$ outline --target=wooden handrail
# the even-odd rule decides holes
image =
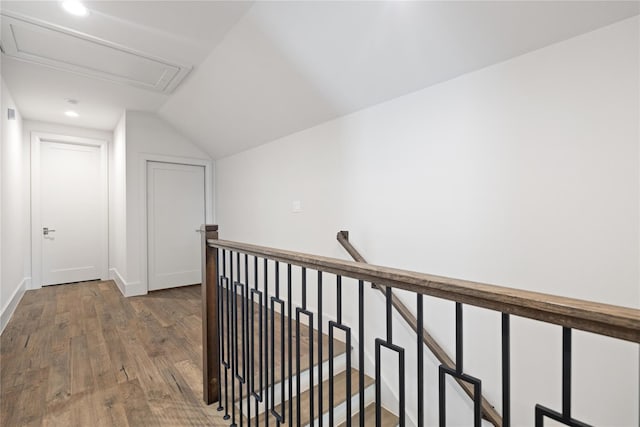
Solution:
[[[510,314],[629,341],[640,344],[640,310],[535,292],[444,277],[361,263],[230,241],[212,239],[207,241],[209,247],[231,250],[349,277],[373,283],[383,283],[392,287]]]
[[[424,343],[440,363],[455,370],[455,363],[446,352],[424,327],[421,335]],[[417,333],[419,333],[418,322],[416,318],[412,313],[410,309],[397,298],[392,298],[392,305],[411,328]],[[502,426],[502,418],[493,405],[482,395],[481,400],[482,416],[493,425],[497,427]],[[365,259],[350,242],[348,231],[340,231],[337,235],[337,239],[346,251],[358,262],[367,264]],[[473,400],[474,398],[474,390],[471,384],[456,377],[454,378],[467,395]],[[386,294],[386,287],[376,283],[375,288]]]

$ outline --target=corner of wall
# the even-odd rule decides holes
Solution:
[[[147,290],[143,283],[139,281],[135,282],[131,282],[127,283],[120,273],[116,268],[109,268],[109,278],[115,282],[122,295],[126,297],[145,295],[147,294]]]
[[[127,296],[145,294],[147,283],[146,270],[147,266],[146,213],[146,162],[155,161],[189,164],[207,164],[211,170],[212,162],[210,156],[196,144],[175,129],[161,117],[151,112],[127,110],[125,119],[126,159],[125,229],[126,271],[120,270],[130,282],[126,288]],[[213,172],[209,171],[206,176],[207,182],[206,188],[207,194],[213,195]],[[207,212],[213,212],[212,202],[207,201]]]
[[[136,296],[145,295],[148,293],[147,288],[145,284],[139,281],[135,281],[137,282],[131,282],[126,285],[126,292],[125,296],[128,297]]]
[[[126,288],[125,281],[120,274],[116,268],[109,268],[109,279],[114,281],[123,296],[126,296]]]
[[[110,146],[109,183],[109,270],[110,277],[118,286],[121,292],[125,295],[125,281],[122,275],[126,275],[126,206],[126,110],[123,110],[122,114],[113,131],[113,138]]]

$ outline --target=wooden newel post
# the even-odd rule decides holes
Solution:
[[[220,375],[219,328],[217,311],[218,297],[218,274],[217,269],[218,249],[207,246],[207,241],[211,239],[218,239],[218,225],[201,225],[202,247],[202,312],[203,352],[203,398],[207,405],[220,400]]]

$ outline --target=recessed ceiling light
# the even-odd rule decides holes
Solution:
[[[70,110],[68,112],[67,110],[64,114],[68,117],[76,118],[80,116],[79,115],[77,112]]]
[[[73,15],[83,17],[87,16],[89,13],[88,9],[78,0],[65,0],[61,3],[64,10]]]

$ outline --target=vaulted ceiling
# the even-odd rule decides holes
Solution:
[[[137,83],[146,82],[158,76],[154,65],[165,63],[182,67],[187,75],[201,63],[251,5],[243,2],[111,1],[88,2],[89,16],[82,18],[70,15],[61,8],[59,1],[2,1],[2,44],[6,54],[2,56],[2,74],[25,118],[112,130],[125,109],[156,111],[168,100],[170,93]],[[76,119],[64,117],[63,112],[69,108],[66,98],[79,99],[79,104],[73,107],[81,115]],[[12,45],[18,45],[21,55],[14,56],[8,51]]]
[[[87,2],[91,14],[84,18],[67,15],[57,2],[3,2],[2,7],[2,74],[25,118],[107,129],[113,129],[124,108],[156,112],[215,157],[228,155],[318,124],[592,30],[640,13],[638,2],[469,1],[425,2],[259,2],[107,1]],[[77,120],[63,116],[68,98],[79,99]]]

